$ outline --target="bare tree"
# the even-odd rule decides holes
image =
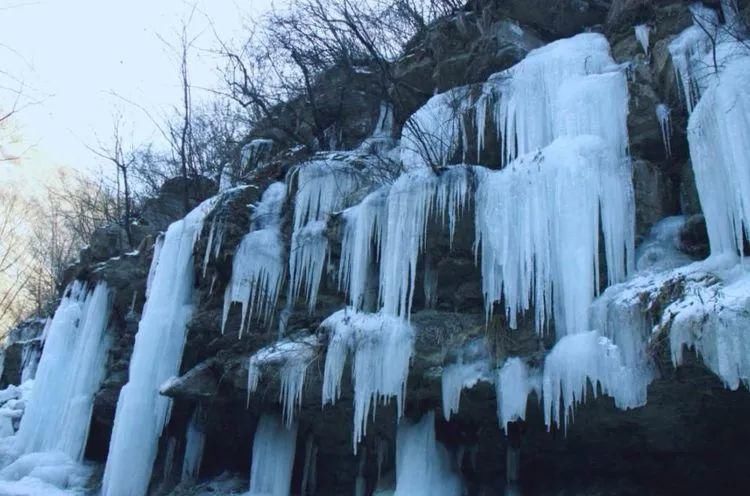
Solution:
[[[108,145],[100,143],[98,147],[88,147],[93,153],[109,162],[115,167],[116,175],[117,200],[116,205],[118,216],[127,235],[129,245],[132,246],[132,235],[131,231],[132,215],[132,193],[129,173],[137,157],[135,150],[132,145],[126,145],[122,132],[122,117],[118,114],[114,120],[111,141]]]
[[[25,256],[26,243],[24,237],[22,217],[23,207],[23,201],[18,194],[8,190],[0,190],[0,337],[17,321],[23,317],[28,305],[26,293],[30,277],[28,273],[24,270],[26,261]]]

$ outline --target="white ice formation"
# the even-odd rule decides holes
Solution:
[[[441,376],[442,408],[445,419],[450,420],[451,416],[459,411],[461,392],[465,389],[473,388],[479,381],[492,382],[487,344],[484,339],[476,339],[468,342],[458,351],[455,363],[444,365]]]
[[[94,397],[104,377],[109,339],[106,334],[110,310],[110,293],[105,283],[98,284],[92,291],[83,283],[76,281],[69,286],[48,328],[44,349],[37,372],[32,393],[25,410],[16,439],[19,450],[24,453],[55,451],[63,452],[73,460],[81,461],[85,447]]]
[[[148,296],[139,325],[129,369],[129,380],[120,393],[104,476],[102,496],[128,496],[145,494],[148,487],[161,433],[169,418],[172,400],[159,394],[159,388],[168,378],[178,375],[189,320],[192,313],[194,276],[193,263],[193,247],[202,230],[203,221],[219,198],[214,197],[203,202],[185,217],[169,226],[160,250],[152,263],[153,272],[148,289]]]
[[[260,350],[251,356],[248,363],[248,402],[250,393],[256,391],[264,370],[274,366],[279,371],[280,381],[280,388],[279,399],[282,405],[284,423],[288,428],[292,425],[296,411],[301,405],[305,376],[308,368],[316,356],[320,346],[316,335],[297,337],[282,340]]]
[[[418,423],[413,424],[405,420],[401,422],[398,428],[396,446],[396,489],[392,496],[456,496],[463,493],[463,482],[452,464],[453,460],[444,446],[435,440],[434,413],[430,412],[424,415]]]
[[[663,142],[667,158],[671,158],[672,153],[671,142],[671,135],[672,131],[671,126],[671,111],[665,104],[659,103],[655,109],[656,116],[659,123]]]
[[[646,56],[650,55],[649,54],[650,48],[650,27],[645,24],[639,24],[634,27],[634,33],[637,40],[640,44]]]
[[[201,410],[198,406],[193,413],[187,427],[185,438],[185,449],[181,474],[181,482],[195,481],[198,477],[203,455],[205,445],[206,437],[204,430],[205,427],[201,424]]]
[[[384,313],[407,317],[411,312],[419,255],[424,251],[429,219],[433,216],[448,224],[451,241],[458,217],[467,205],[471,182],[470,170],[464,167],[452,167],[437,175],[431,169],[425,168],[403,175],[390,187],[386,204],[385,220],[381,243],[380,298]]]
[[[297,429],[296,423],[290,427],[285,426],[278,418],[270,415],[264,415],[259,419],[253,442],[251,471],[250,476],[250,489],[246,496],[289,496],[296,445]]]
[[[743,235],[747,237],[750,230],[750,149],[747,145],[750,140],[750,95],[747,90],[750,84],[750,53],[734,58],[729,58],[719,77],[714,77],[712,82],[705,90],[693,110],[688,122],[688,138],[692,165],[699,196],[707,227],[712,254],[742,251]],[[735,43],[727,41],[725,51],[740,50]]]
[[[546,356],[543,374],[544,410],[546,425],[550,428],[553,423],[566,428],[572,416],[574,406],[586,400],[587,384],[592,384],[594,397],[600,388],[602,393],[614,398],[616,407],[623,409],[646,405],[646,382],[638,379],[634,370],[626,365],[620,349],[608,338],[600,336],[597,330],[564,336]]]
[[[368,412],[374,413],[377,403],[385,403],[395,396],[399,419],[403,415],[405,397],[406,383],[413,346],[414,330],[408,322],[400,318],[384,314],[364,314],[350,308],[336,312],[326,319],[320,326],[329,332],[329,342],[324,371],[322,404],[335,403],[341,392],[341,382],[347,358],[352,357],[352,373],[354,388],[354,431],[353,440],[355,453],[358,444],[366,432]]]
[[[537,391],[537,396],[541,396],[541,385],[538,377],[533,370],[530,370],[524,361],[517,357],[509,357],[497,373],[496,384],[497,406],[497,415],[501,429],[507,429],[507,425],[511,422],[519,420],[525,420],[528,397],[532,391]]]
[[[601,139],[593,136],[582,136],[577,138],[560,138],[540,152],[519,158],[503,170],[496,172],[482,171],[476,196],[476,229],[481,256],[482,283],[487,313],[491,313],[494,302],[504,301],[506,315],[513,329],[517,324],[517,316],[533,308],[537,330],[542,333],[553,317],[558,336],[587,330],[587,310],[598,291],[599,269],[599,231],[603,232],[609,282],[619,282],[632,270],[634,207],[628,162],[619,159]]]
[[[255,208],[252,217],[250,232],[243,237],[233,259],[232,277],[225,291],[222,324],[224,330],[232,303],[239,302],[242,306],[242,317],[240,327],[240,337],[254,315],[266,323],[270,323],[283,282],[286,260],[286,251],[281,238],[281,213],[286,197],[286,184],[277,182],[270,185],[263,194],[261,200]]]
[[[612,151],[620,155],[628,146],[624,117],[627,111],[627,92],[624,75],[611,57],[607,40],[602,34],[584,33],[570,38],[559,40],[532,51],[519,63],[503,72],[493,75],[484,86],[483,93],[476,104],[476,117],[477,141],[482,146],[484,133],[490,117],[493,121],[502,144],[502,163],[506,164],[515,158],[542,149],[560,136],[573,134],[602,133],[618,138],[611,143],[616,147]],[[607,136],[601,136],[608,142]]]
[[[296,300],[303,292],[310,311],[314,309],[323,272],[328,248],[326,234],[327,222],[331,214],[353,203],[353,196],[369,183],[360,172],[345,158],[334,155],[304,163],[295,169],[290,180],[296,177],[297,187],[295,202],[292,241],[289,263],[290,280],[289,300]]]

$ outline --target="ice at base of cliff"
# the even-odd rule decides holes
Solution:
[[[95,465],[78,463],[62,452],[44,452],[24,455],[0,471],[0,494],[8,496],[74,496],[87,494],[86,487],[95,470]]]
[[[402,421],[398,427],[396,445],[396,486],[393,496],[457,496],[463,494],[463,483],[459,475],[454,469],[451,458],[446,448],[435,439],[434,412],[429,412],[418,423],[414,424],[408,421]]]
[[[639,246],[636,251],[636,270],[641,271],[649,271],[654,272],[667,270],[690,264],[694,260],[679,250],[679,234],[686,221],[686,216],[672,216],[661,220],[652,227],[648,236]]]
[[[661,324],[670,331],[670,345],[673,363],[677,366],[683,362],[685,348],[694,349],[705,365],[720,378],[727,388],[735,391],[741,384],[750,389],[750,337],[746,331],[750,326],[750,317],[747,310],[750,306],[750,273],[746,267],[739,265],[718,273],[698,274],[692,280],[688,280],[683,297],[665,308]]]
[[[128,383],[120,390],[102,487],[102,495],[143,494],[147,491],[158,449],[158,441],[171,413],[171,400],[158,394],[159,387],[169,378],[178,375],[189,320],[192,313],[194,278],[193,248],[203,229],[203,221],[222,197],[213,197],[203,202],[184,218],[171,224],[168,229],[158,255],[153,261],[147,288],[148,297],[138,329],[129,368]]]
[[[297,428],[296,423],[288,428],[276,417],[267,414],[260,417],[253,441],[252,454],[252,463],[250,475],[250,489],[246,496],[289,496],[295,455]]]

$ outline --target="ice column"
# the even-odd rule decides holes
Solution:
[[[463,493],[463,483],[452,465],[452,458],[446,449],[435,439],[434,422],[434,413],[430,412],[423,417],[418,424],[412,424],[407,421],[402,421],[398,428],[397,436],[396,467],[396,489],[393,496],[457,496]]]
[[[747,90],[750,84],[750,58],[746,55],[729,61],[717,79],[706,90],[690,116],[688,126],[688,138],[693,169],[699,196],[707,227],[712,254],[735,253],[743,249],[743,236],[747,237],[750,232],[750,135],[750,95]]]
[[[193,481],[197,479],[201,465],[206,438],[200,418],[200,407],[197,406],[188,424],[185,438],[186,442],[182,470],[181,481]]]
[[[148,290],[148,298],[136,337],[129,370],[129,381],[122,389],[119,396],[102,488],[102,496],[139,496],[146,494],[162,430],[169,418],[171,401],[158,393],[159,388],[168,378],[178,375],[186,336],[187,324],[192,313],[194,276],[193,263],[193,245],[201,233],[204,219],[216,203],[217,196],[202,203],[185,217],[169,226],[158,254],[152,263],[154,269]]]
[[[87,439],[94,398],[104,377],[109,343],[106,333],[110,311],[110,294],[105,283],[100,283],[92,290],[77,280],[69,286],[49,326],[33,389],[16,437],[17,448],[23,453],[56,451],[64,453],[74,460],[81,460]]]
[[[252,462],[250,477],[250,489],[247,496],[289,496],[296,444],[297,430],[296,423],[289,428],[285,427],[279,419],[270,415],[265,415],[260,418],[253,441]]]

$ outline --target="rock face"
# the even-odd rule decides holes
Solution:
[[[541,397],[531,392],[525,421],[513,421],[505,432],[498,425],[494,376],[481,377],[475,386],[463,391],[459,412],[446,420],[440,379],[445,368],[463,361],[463,349],[476,345],[493,372],[510,357],[523,357],[532,369],[540,369],[554,342],[554,329],[538,335],[530,311],[513,330],[501,310],[488,318],[480,283],[472,206],[458,216],[452,240],[437,219],[426,224],[425,256],[416,267],[413,324],[416,333],[406,392],[405,417],[416,420],[429,411],[436,411],[436,437],[449,447],[471,495],[499,494],[506,489],[508,452],[520,449],[520,494],[704,494],[745,494],[750,484],[749,426],[739,420],[750,414],[750,395],[744,390],[730,391],[692,354],[676,369],[666,339],[656,339],[648,352],[657,366],[657,376],[648,388],[648,405],[631,411],[616,410],[613,400],[588,385],[586,403],[576,409],[574,421],[565,428],[545,429]],[[341,397],[334,405],[321,405],[326,346],[331,337],[319,324],[347,304],[336,273],[342,252],[342,212],[335,212],[328,221],[328,257],[316,306],[309,311],[305,301],[291,301],[284,286],[270,324],[253,320],[240,338],[240,306],[231,307],[222,333],[224,293],[232,274],[233,257],[252,222],[252,210],[269,184],[286,177],[290,190],[282,207],[279,230],[288,255],[292,250],[293,199],[297,186],[289,169],[300,165],[288,156],[274,161],[247,187],[225,196],[207,220],[195,248],[196,299],[179,375],[162,386],[161,393],[173,399],[172,417],[163,434],[152,485],[152,494],[203,494],[212,487],[247,487],[225,473],[249,474],[251,441],[261,413],[278,412],[284,389],[279,368],[265,372],[255,392],[248,393],[249,357],[282,335],[316,336],[322,346],[308,367],[298,415],[299,432],[292,488],[301,487],[307,438],[317,448],[317,494],[350,494],[358,474],[365,478],[368,495],[395,472],[395,428],[398,418],[395,403],[379,404],[367,422],[367,435],[354,456],[352,438],[354,391],[348,362],[344,369]],[[637,239],[641,240],[660,219],[677,214],[689,215],[675,248],[696,260],[708,256],[708,241],[689,162],[685,131],[687,117],[678,94],[667,47],[670,40],[691,22],[686,2],[631,0],[555,0],[471,2],[463,12],[438,21],[394,63],[394,73],[408,88],[399,89],[403,104],[396,127],[435,92],[482,82],[492,73],[503,71],[546,42],[586,30],[601,31],[608,37],[616,63],[629,66],[629,111],[627,123],[633,168]],[[211,180],[167,181],[158,197],[148,201],[134,229],[138,250],[123,248],[124,232],[116,227],[101,228],[69,277],[108,283],[115,293],[107,376],[96,398],[87,458],[104,461],[120,388],[127,382],[129,361],[145,299],[146,284],[156,236],[184,214],[186,203],[189,208],[216,191]],[[350,84],[356,90],[339,123],[343,147],[354,148],[371,133],[382,96],[365,73]],[[207,439],[199,476],[218,480],[193,488],[179,482],[181,456],[186,452],[185,428],[198,410]],[[41,322],[18,328],[7,342],[3,383],[18,381],[22,342],[38,340]],[[675,287],[640,311],[648,318],[649,330],[662,320],[664,309],[683,295]],[[485,137],[487,155],[466,155],[468,161],[495,166],[500,162],[496,133],[492,129]],[[661,103],[671,108],[671,153],[667,153],[656,107]],[[651,25],[648,54],[634,36],[634,24]],[[222,231],[218,251],[208,257],[210,230]],[[271,128],[258,134],[284,141]],[[333,71],[334,82],[349,76]]]
[[[42,348],[44,330],[47,319],[30,319],[23,322],[11,330],[5,338],[2,347],[2,371],[0,377],[0,385],[4,386],[12,385],[21,385],[25,366],[30,367],[26,370],[27,378],[33,378]]]

